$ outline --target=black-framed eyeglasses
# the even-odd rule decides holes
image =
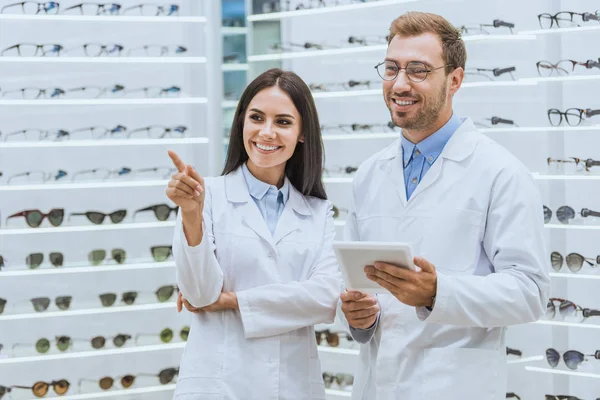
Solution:
[[[409,80],[415,83],[423,82],[427,77],[429,73],[452,65],[453,64],[448,64],[438,67],[432,67],[422,62],[416,61],[408,62],[404,68],[399,67],[395,61],[387,60],[378,64],[374,67],[377,71],[378,75],[384,80],[389,81],[395,80],[401,71],[404,70]]]
[[[67,172],[63,170],[59,170],[55,173],[51,172],[37,171],[28,171],[20,173],[13,175],[8,178],[6,183],[9,184],[14,180],[20,178],[27,178],[27,183],[34,181],[45,183],[49,181],[58,181],[63,178],[67,176]]]
[[[598,12],[594,13],[587,12],[579,13],[567,11],[562,11],[552,15],[548,13],[543,13],[538,15],[539,24],[542,29],[550,29],[555,26],[558,28],[577,27],[581,26],[574,21],[576,16],[581,17],[581,22],[596,21],[600,21],[600,17]]]
[[[548,119],[552,126],[560,126],[563,121],[563,117],[566,122],[571,126],[576,126],[580,125],[584,118],[589,118],[596,115],[600,115],[600,109],[594,110],[587,108],[588,109],[570,108],[563,112],[557,109],[548,109]]]
[[[589,172],[592,167],[596,166],[600,166],[600,162],[592,159],[582,159],[575,157],[571,157],[567,160],[559,159],[554,159],[548,156],[547,161],[548,165],[555,164],[559,165],[570,164],[575,164],[577,171],[584,171]]]
[[[565,261],[567,266],[570,271],[576,273],[580,271],[583,267],[584,262],[591,267],[597,267],[600,262],[600,254],[595,258],[587,258],[580,254],[576,253],[570,253],[565,257],[560,253],[555,251],[551,253],[551,264],[554,271],[559,272],[562,268]]]
[[[110,87],[99,87],[87,86],[68,89],[56,88],[47,88],[29,87],[6,91],[1,92],[2,97],[14,98],[19,98],[29,100],[34,100],[42,98],[49,99],[56,99],[68,95],[75,95],[75,97],[88,98],[97,98],[106,95],[122,94],[125,88],[122,85],[116,84]]]
[[[11,4],[5,6],[0,9],[0,14],[4,13],[5,9],[14,12],[14,9],[20,7],[22,14],[39,14],[41,13],[49,15],[53,15],[58,14],[60,7],[59,3],[54,1],[39,2],[37,1],[25,1]]]
[[[569,350],[563,354],[563,359],[568,368],[572,370],[576,370],[584,361],[587,361],[587,357],[592,357],[596,359],[600,360],[600,350],[598,350],[593,354],[584,354],[578,351],[573,350]],[[557,367],[560,361],[560,353],[556,350],[552,348],[546,350],[546,359],[550,366],[554,368]]]
[[[538,61],[536,64],[537,70],[539,75],[543,77],[548,77],[554,75],[555,70],[558,76],[565,76],[575,71],[575,66],[582,66],[587,69],[598,68],[600,69],[600,57],[597,61],[589,59],[585,62],[581,62],[569,59],[561,60],[556,63],[552,63],[548,61]]]
[[[158,57],[172,55],[178,55],[183,54],[187,52],[187,48],[180,45],[176,46],[156,45],[146,45],[130,49],[126,52],[128,56],[134,56],[141,55],[154,57]]]
[[[466,25],[462,25],[456,28],[463,34],[466,35],[478,35],[476,34],[484,35],[488,35],[491,33],[485,28],[497,28],[504,27],[508,28],[513,35],[513,29],[515,26],[515,24],[498,19],[494,19],[491,24],[480,24]]]
[[[126,132],[128,128],[122,125],[118,125],[112,128],[109,128],[101,126],[93,126],[71,130],[59,129],[23,129],[8,133],[4,136],[4,141],[8,141],[10,137],[22,136],[24,141],[60,140],[69,139],[73,136],[83,133],[88,133],[93,139],[100,139],[106,136],[113,137]]]
[[[165,88],[157,87],[145,87],[128,90],[126,90],[126,94],[134,94],[140,92],[144,93],[144,97],[151,98],[170,96],[178,96],[181,92],[181,88],[178,86],[172,86],[168,87],[163,87]]]
[[[139,209],[134,212],[134,220],[136,215],[140,212],[153,211],[156,218],[160,221],[166,221],[170,216],[173,211],[176,216],[180,207],[174,206],[176,207],[171,207],[167,204],[163,204],[159,204]]]
[[[0,52],[0,56],[21,56],[25,57],[44,56],[59,56],[64,49],[63,45],[57,44],[44,44],[24,43],[20,43],[11,46],[4,49]]]
[[[343,89],[344,90],[350,90],[356,88],[364,88],[369,89],[374,82],[367,80],[363,81],[353,80],[343,82],[335,83],[320,83],[318,84],[312,83],[308,85],[310,90],[314,92],[325,92],[333,90],[334,91]]]
[[[90,211],[82,213],[70,213],[68,217],[69,221],[72,216],[85,216],[91,222],[97,225],[101,225],[107,216],[110,220],[114,224],[122,222],[127,214],[127,211],[124,209],[120,209],[110,213],[105,213],[97,211]]]
[[[494,81],[496,77],[499,77],[504,74],[508,73],[513,81],[516,80],[513,74],[516,71],[516,67],[513,66],[505,68],[494,68],[490,69],[486,68],[465,68],[465,75],[480,76],[484,77],[490,81]]]
[[[576,213],[572,207],[568,206],[560,206],[556,211],[556,216],[559,221],[563,224],[569,224],[571,219],[575,219],[576,215],[580,215],[584,218],[589,216],[596,217],[600,217],[600,212],[590,210],[586,208],[582,208],[580,213]],[[544,223],[550,222],[552,215],[552,210],[545,205],[543,206],[544,218]]]
[[[69,49],[65,53],[72,52],[76,50],[82,50],[84,55],[89,57],[108,56],[121,56],[124,49],[124,45],[112,43],[111,44],[91,43],[86,43],[79,46]]]
[[[552,395],[546,394],[545,396],[545,400],[584,400],[575,396],[565,395]],[[596,400],[600,400],[600,399],[596,399]]]
[[[81,15],[119,15],[122,5],[115,3],[96,3],[87,2],[83,3],[80,3],[69,7],[63,10],[63,13],[73,10],[78,10]]]
[[[187,130],[187,126],[181,125],[171,126],[155,125],[151,125],[135,129],[129,132],[127,136],[128,138],[136,134],[141,133],[145,133],[148,137],[152,138],[161,139],[165,137],[173,137],[173,133],[178,134],[184,137]]]
[[[581,315],[581,320],[583,320],[595,316],[600,316],[600,310],[584,308],[568,300],[557,298],[549,298],[545,315],[549,319],[555,319],[557,312],[564,318],[575,318]]]

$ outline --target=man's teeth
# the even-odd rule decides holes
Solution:
[[[275,150],[279,148],[279,146],[267,146],[256,143],[256,146],[260,149],[264,151],[271,151]]]
[[[416,101],[406,101],[394,100],[395,103],[399,105],[404,106],[411,105],[416,103]]]

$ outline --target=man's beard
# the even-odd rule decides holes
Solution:
[[[433,126],[439,117],[442,109],[445,105],[448,87],[446,81],[438,94],[435,98],[430,99],[425,108],[421,108],[413,118],[407,119],[407,113],[403,112],[398,113],[394,113],[390,110],[391,119],[395,125],[403,129],[416,131],[425,130],[430,127]]]

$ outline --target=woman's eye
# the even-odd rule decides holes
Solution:
[[[261,117],[257,115],[253,115],[249,117],[251,118],[249,119],[252,119],[256,121],[260,121],[261,119]]]
[[[278,123],[282,125],[290,125],[291,123],[290,121],[286,120],[279,120]]]

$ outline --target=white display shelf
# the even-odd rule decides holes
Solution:
[[[350,391],[344,391],[331,389],[327,389],[325,390],[326,394],[326,399],[329,400],[343,400],[350,399],[352,395]]]
[[[65,56],[63,57],[0,57],[0,63],[39,63],[48,64],[55,63],[62,64],[66,63],[91,64],[203,64],[207,62],[206,57],[69,57]]]
[[[550,374],[565,375],[582,377],[600,379],[600,374],[588,373],[572,371],[544,368],[526,366],[525,369],[528,371],[546,373]]]
[[[570,229],[577,230],[600,230],[600,225],[573,225],[553,224],[546,224],[543,226],[547,229],[557,229],[572,230]]]
[[[472,42],[484,42],[482,43],[491,42],[497,42],[506,41],[510,42],[517,41],[531,41],[536,40],[536,36],[531,34],[516,33],[518,34],[511,34],[499,35],[495,34],[485,35],[478,35],[462,36],[463,41],[467,43]]]
[[[600,329],[600,325],[581,323],[576,323],[557,321],[552,321],[541,320],[534,322],[534,324],[543,325],[578,328],[596,329]]]
[[[126,180],[124,181],[89,182],[75,183],[55,183],[31,185],[0,185],[0,192],[15,191],[33,191],[56,190],[79,189],[94,189],[117,188],[151,187],[157,187],[166,186],[170,180],[144,180],[140,181]]]
[[[34,21],[39,22],[44,21],[79,22],[129,22],[127,23],[136,22],[167,23],[203,23],[207,22],[207,18],[203,16],[190,16],[186,17],[170,16],[163,17],[159,16],[105,16],[83,15],[31,15],[9,14],[0,14],[0,20],[15,21]]]
[[[600,74],[596,75],[574,75],[566,76],[548,77],[544,77],[524,78],[521,80],[528,81],[533,81],[539,83],[567,82],[584,81],[591,81],[600,80]]]
[[[600,31],[600,25],[589,25],[591,26],[575,27],[569,28],[547,29],[542,29],[522,31],[521,30],[520,34],[527,35],[546,35],[568,33],[579,32]]]
[[[388,133],[362,133],[340,134],[329,134],[323,133],[322,136],[323,141],[328,141],[351,140],[361,140],[384,139],[397,139],[401,137],[400,131],[396,132]]]
[[[324,183],[332,183],[345,184],[354,182],[352,177],[326,177],[324,178],[323,179]]]
[[[321,346],[317,346],[320,355],[332,355],[348,357],[358,357],[360,351],[356,349],[350,349],[331,347]]]
[[[127,264],[106,265],[102,264],[97,266],[67,267],[43,267],[35,269],[24,269],[13,271],[12,272],[10,267],[6,268],[6,266],[0,273],[0,278],[13,277],[26,277],[48,275],[77,274],[82,273],[93,273],[116,272],[142,270],[150,270],[167,268],[171,268],[175,267],[175,263],[171,260],[166,262],[135,263]]]
[[[493,81],[471,82],[463,82],[461,88],[489,87],[502,87],[525,86],[533,86],[537,85],[537,81],[525,79],[520,79],[513,81]]]
[[[193,138],[169,139],[126,139],[72,140],[55,141],[17,142],[0,142],[0,148],[23,148],[76,147],[93,147],[122,146],[170,145],[199,144],[205,144],[209,143],[209,138],[203,137],[197,137]]]
[[[19,357],[0,359],[0,366],[10,364],[36,363],[42,361],[49,361],[73,359],[79,359],[117,355],[134,354],[161,351],[177,350],[185,348],[185,342],[174,343],[155,345],[150,345],[131,347],[119,348],[103,350],[83,351],[79,352],[75,351],[55,354],[24,357]]]
[[[554,127],[550,126],[546,127],[529,127],[495,128],[478,128],[480,132],[485,133],[505,133],[512,132],[517,133],[540,132],[566,132],[589,131],[600,131],[600,125],[593,125],[591,126],[580,126],[572,127],[568,126],[562,127]]]
[[[581,274],[579,273],[558,273],[552,272],[551,271],[550,276],[554,278],[576,279],[588,280],[591,279],[596,280],[600,280],[600,275]]]
[[[334,222],[334,226],[339,227],[341,227],[345,226],[345,221],[341,221],[335,220]]]
[[[246,27],[222,27],[221,29],[221,33],[224,37],[225,36],[244,35],[248,33],[248,28]]]
[[[239,63],[230,63],[226,64],[222,64],[222,68],[221,66],[222,71],[226,72],[237,71],[248,71],[249,69],[249,65],[247,64]]]
[[[388,48],[387,44],[380,44],[382,45],[362,46],[328,49],[291,52],[287,52],[268,54],[254,55],[248,56],[248,62],[254,62],[291,59],[317,57],[351,54],[374,52],[384,52]]]
[[[358,356],[359,350],[328,347],[324,346],[317,346],[322,371],[333,373],[343,373],[354,374],[357,370],[359,358]]]
[[[542,174],[534,172],[532,174],[536,180],[600,180],[600,175],[584,174],[578,174],[580,175],[574,174],[565,175],[551,174]]]
[[[118,390],[111,390],[104,392],[88,393],[86,394],[70,395],[54,397],[54,396],[48,398],[64,400],[82,400],[104,398],[110,398],[114,397],[127,396],[127,398],[133,398],[129,396],[144,394],[166,392],[174,391],[176,387],[176,384],[167,384],[169,385],[164,385],[140,388],[134,388]],[[39,400],[39,398],[31,398],[30,400]]]
[[[358,97],[375,96],[382,96],[382,89],[378,88],[379,89],[357,90],[340,91],[324,92],[312,92],[313,99],[334,98]]]
[[[80,232],[92,232],[107,231],[124,230],[141,229],[164,228],[171,228],[175,226],[175,221],[168,221],[164,222],[129,223],[112,224],[106,223],[101,225],[52,227],[44,228],[29,228],[9,229],[5,228],[0,230],[0,236],[17,235],[42,234],[48,234]]]
[[[0,315],[0,322],[5,321],[28,320],[82,316],[120,313],[129,312],[151,311],[169,309],[176,310],[176,302],[164,302],[166,303],[161,303],[137,305],[113,306],[109,307],[99,307],[90,309],[55,311],[49,311],[37,313],[35,312],[20,314],[16,314]],[[5,313],[8,311],[5,307]]]
[[[350,4],[334,6],[320,7],[309,9],[287,11],[272,13],[256,14],[247,16],[247,20],[252,22],[259,21],[263,21],[276,20],[295,17],[315,15],[347,11],[362,10],[401,4],[411,3],[422,0],[381,0],[379,1],[373,1],[357,4]]]
[[[545,359],[543,356],[531,356],[533,357],[529,357],[514,359],[507,360],[507,365],[520,364],[529,363],[533,362],[542,361]]]
[[[125,105],[169,105],[192,104],[204,104],[208,102],[208,98],[198,97],[188,97],[186,98],[143,98],[121,99],[67,99],[45,100],[0,100],[0,106],[93,106],[106,105],[110,106]]]

